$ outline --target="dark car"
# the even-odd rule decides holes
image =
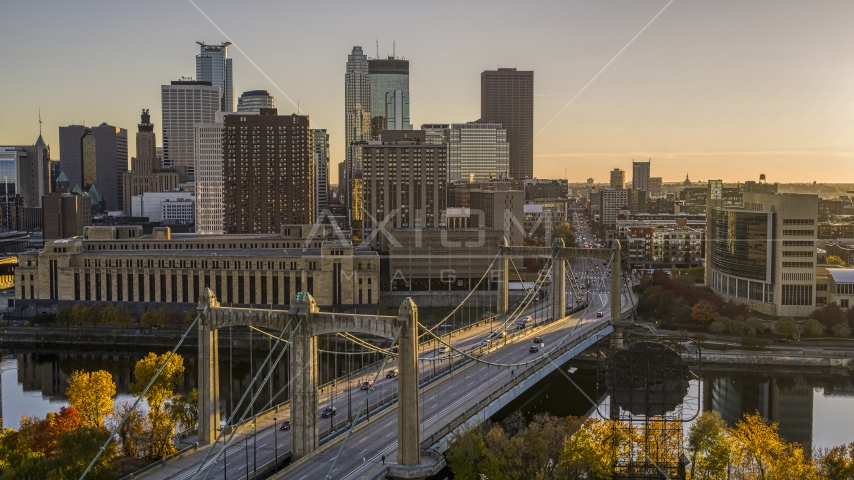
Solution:
[[[393,378],[398,376],[398,371],[395,369],[391,369],[393,370],[389,370],[386,374],[386,378]]]
[[[279,429],[282,430],[290,430],[291,426],[291,422],[290,420],[286,420],[280,424]]]
[[[361,390],[369,390],[372,386],[372,382],[370,381],[365,381],[367,382],[363,382],[360,387]]]
[[[538,344],[543,342],[543,341],[541,337],[535,337],[533,340],[533,342]]]
[[[529,348],[530,353],[537,353],[539,350],[539,346],[535,345],[534,345]]]
[[[780,339],[775,339],[775,342],[778,343],[790,343],[791,341],[791,339],[787,338],[778,338]]]
[[[329,407],[326,407],[321,413],[321,417],[324,418],[328,418],[333,416],[337,414],[337,409],[333,406]]]

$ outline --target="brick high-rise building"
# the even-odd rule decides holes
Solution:
[[[389,217],[385,228],[436,228],[444,226],[442,216],[446,208],[447,172],[447,145],[427,144],[425,132],[412,130],[394,131],[382,131],[379,142],[371,142],[362,147],[363,178],[364,238],[366,239]],[[371,244],[375,246],[385,238],[381,233],[372,237]]]
[[[481,75],[481,123],[502,124],[507,132],[507,140],[510,144],[509,174],[513,179],[533,178],[533,95],[534,71],[518,71],[514,68],[500,68],[494,71],[484,71]]]
[[[224,165],[223,169],[224,185],[224,229],[226,233],[279,233],[282,224],[312,224],[316,219],[315,192],[315,174],[313,166],[312,138],[309,117],[300,115],[278,115],[276,109],[261,109],[260,115],[225,115],[224,120]]]
[[[614,170],[610,172],[610,189],[625,189],[625,171],[619,168],[615,168]]]

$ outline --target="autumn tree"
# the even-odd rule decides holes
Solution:
[[[111,303],[105,306],[101,309],[100,316],[100,323],[107,325],[111,325],[115,323],[116,315],[116,307]]]
[[[551,233],[553,238],[561,238],[564,242],[565,246],[570,247],[574,247],[577,245],[576,240],[576,236],[571,224],[565,221],[564,223],[554,226]]]
[[[835,255],[828,255],[825,260],[825,264],[830,265],[835,265],[840,267],[844,267],[846,265],[844,260],[840,257]]]
[[[90,463],[95,458],[110,435],[109,431],[103,427],[84,426],[60,436],[56,455],[49,464],[52,471],[57,473],[56,478],[80,478]],[[93,480],[111,480],[119,477],[117,468],[113,461],[117,454],[117,448],[115,442],[110,442],[86,477]]]
[[[128,457],[137,458],[144,453],[144,449],[147,438],[148,425],[145,415],[139,410],[130,408],[133,406],[128,402],[124,402],[114,407],[111,430],[115,430],[119,440],[119,444],[122,454]],[[119,427],[120,422],[128,414],[127,420]]]
[[[176,423],[165,409],[166,402],[174,393],[175,387],[183,382],[184,364],[183,358],[176,353],[170,357],[167,352],[159,356],[151,352],[147,356],[139,360],[136,365],[134,371],[135,382],[130,384],[130,390],[135,395],[142,395],[145,388],[153,379],[151,386],[143,396],[149,405],[148,417],[150,429],[149,451],[148,455],[152,458],[162,458],[174,452],[176,448],[171,444],[171,439],[174,434]],[[165,364],[159,376],[155,377],[158,369]]]
[[[725,477],[728,460],[731,453],[726,425],[719,412],[707,411],[701,414],[692,425],[688,434],[688,450],[690,458],[690,478],[697,480],[713,480]]]
[[[706,324],[710,323],[717,318],[719,314],[715,306],[708,302],[704,301],[700,301],[694,305],[691,311],[691,318],[697,322]]]
[[[820,456],[818,468],[821,478],[829,480],[848,480],[854,477],[854,442],[849,444],[833,447],[825,452]]]
[[[821,308],[815,310],[811,313],[810,318],[817,320],[828,330],[832,329],[834,325],[842,323],[847,323],[847,317],[845,312],[836,303],[832,303]]]
[[[779,436],[777,423],[767,423],[758,413],[752,414],[745,414],[735,427],[729,430],[729,435],[731,442],[731,453],[730,462],[739,475],[735,478],[756,478],[760,479],[785,478],[808,478],[815,473],[815,468],[804,456],[802,449],[794,445],[789,445]]]
[[[93,372],[75,371],[68,380],[69,386],[65,392],[70,404],[74,406],[88,426],[103,427],[104,418],[112,412],[113,398],[116,393],[116,385],[110,373],[103,370]]]

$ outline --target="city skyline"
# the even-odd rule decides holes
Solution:
[[[683,179],[686,171],[694,181],[720,177],[727,181],[754,179],[764,172],[772,182],[854,182],[849,158],[854,155],[850,113],[854,95],[850,86],[854,70],[831,53],[854,48],[854,38],[845,25],[854,7],[838,1],[806,6],[795,2],[703,5],[653,1],[626,6],[615,3],[539,5],[536,9],[507,3],[494,12],[497,27],[518,29],[518,34],[483,39],[484,27],[471,24],[482,4],[460,5],[442,37],[444,47],[436,48],[436,29],[404,22],[390,24],[349,4],[322,10],[333,32],[320,43],[307,26],[293,25],[283,37],[275,27],[285,8],[269,2],[267,19],[241,13],[219,2],[156,3],[142,16],[129,5],[112,5],[99,10],[56,3],[49,8],[24,4],[8,5],[6,19],[39,17],[45,33],[8,52],[10,63],[20,66],[5,76],[7,91],[16,91],[0,107],[0,144],[23,144],[37,136],[39,106],[42,112],[44,138],[61,160],[57,127],[85,121],[90,127],[105,122],[131,131],[141,108],[151,109],[152,123],[162,125],[158,86],[194,72],[199,39],[214,44],[231,40],[235,91],[266,89],[277,98],[280,112],[309,114],[313,127],[329,131],[332,166],[345,158],[343,73],[347,53],[357,44],[371,57],[398,54],[411,62],[412,124],[467,122],[480,117],[479,73],[502,66],[534,71],[537,77],[534,93],[534,175],[541,178],[568,178],[575,183],[590,177],[603,184],[614,167],[628,169],[631,160],[652,158],[652,174],[672,183]],[[2,30],[9,39],[26,35],[26,26],[9,21]],[[113,19],[84,28],[68,28],[97,13]],[[126,44],[145,35],[148,47],[126,56]],[[292,14],[317,15],[321,6],[302,5]],[[44,64],[63,75],[28,75]],[[88,62],[66,52],[92,51]],[[53,48],[60,37],[65,48]]]

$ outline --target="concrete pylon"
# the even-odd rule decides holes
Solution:
[[[207,288],[200,306],[201,316],[199,320],[198,365],[199,372],[198,391],[198,437],[200,444],[210,444],[215,440],[220,424],[219,393],[219,378],[218,337],[216,326],[212,324],[211,309],[220,306],[214,293]]]
[[[623,347],[623,329],[631,324],[622,320],[621,281],[621,245],[619,241],[614,239],[612,248],[614,255],[611,265],[611,290],[610,294],[611,316],[610,322],[614,326],[615,330],[612,336],[611,347],[619,349]]]
[[[418,465],[421,456],[420,445],[420,414],[418,382],[418,314],[417,305],[408,297],[400,304],[398,321],[403,327],[399,339],[399,363],[400,373],[398,383],[399,392],[398,415],[398,464],[405,466],[411,466]]]
[[[559,253],[564,247],[564,241],[560,238],[555,238],[553,242],[553,247],[555,251],[554,262],[552,270],[551,295],[552,299],[551,305],[552,311],[552,319],[556,320],[564,317],[566,310],[566,260]]]
[[[301,319],[301,323],[294,333],[289,347],[291,383],[292,462],[316,450],[318,446],[318,415],[317,394],[318,386],[317,339],[312,334],[312,314],[319,310],[312,296],[306,292],[297,292],[288,315],[295,317],[292,325],[296,326]]]
[[[509,307],[509,256],[503,247],[507,247],[508,243],[506,238],[503,238],[503,246],[499,255],[497,268],[499,269],[498,274],[498,286],[497,315],[505,315]]]

